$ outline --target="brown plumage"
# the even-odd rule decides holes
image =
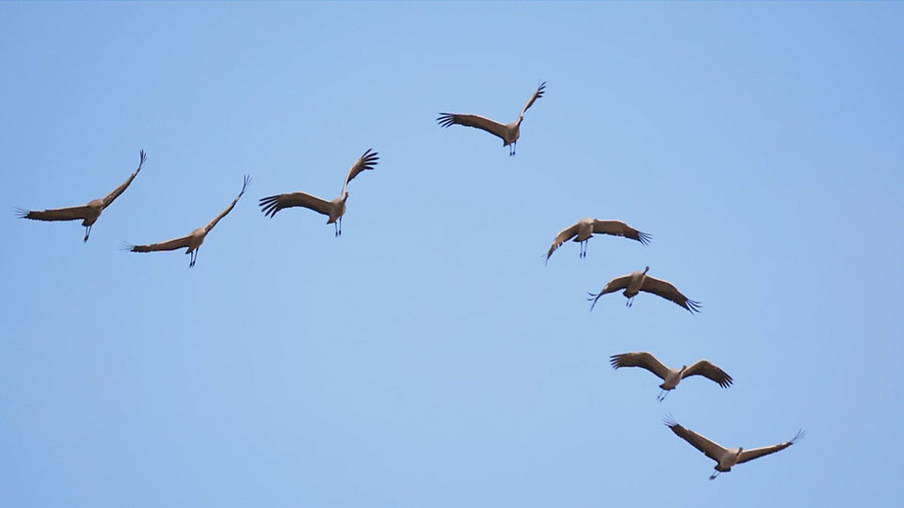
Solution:
[[[572,238],[574,242],[580,243],[580,257],[586,257],[587,242],[595,234],[605,234],[625,237],[639,242],[646,245],[652,240],[652,236],[646,233],[641,232],[618,220],[601,220],[590,218],[585,218],[558,233],[548,251],[546,258],[547,262],[556,249]]]
[[[591,312],[600,296],[624,289],[624,296],[628,299],[626,306],[631,307],[633,303],[633,298],[641,291],[652,293],[674,302],[692,313],[700,311],[701,304],[686,297],[670,282],[645,275],[650,268],[646,266],[644,271],[639,271],[610,280],[598,294],[590,293],[588,300],[593,302],[591,306]]]
[[[145,252],[168,251],[175,250],[181,248],[186,248],[186,254],[191,254],[189,267],[193,267],[196,262],[198,250],[203,243],[207,235],[223,217],[230,213],[244,193],[251,180],[250,175],[245,175],[244,177],[242,190],[229,206],[205,226],[194,230],[189,235],[163,242],[153,244],[141,245],[127,245],[124,247],[132,252],[147,253]]]
[[[696,375],[705,377],[715,382],[723,388],[728,388],[734,380],[719,367],[706,360],[700,360],[689,366],[685,365],[680,369],[670,368],[665,365],[649,352],[633,352],[610,356],[610,363],[614,369],[625,367],[641,367],[653,373],[664,381],[659,387],[662,391],[657,398],[660,401],[664,400],[665,396],[679,384],[683,378]]]
[[[331,201],[326,200],[304,192],[296,192],[271,196],[260,199],[259,204],[264,214],[272,218],[279,210],[290,207],[304,207],[328,216],[328,224],[335,224],[335,237],[341,236],[341,225],[342,217],[346,211],[346,202],[349,195],[347,188],[348,183],[365,170],[372,170],[379,160],[378,153],[368,149],[350,169],[344,183],[341,195]]]
[[[96,199],[83,206],[37,211],[31,211],[19,208],[16,212],[20,218],[45,221],[58,221],[83,220],[82,224],[86,229],[83,241],[87,242],[93,225],[98,219],[103,211],[118,197],[125,191],[139,173],[146,159],[146,153],[141,149],[139,166],[126,181],[103,198]]]
[[[685,428],[678,424],[669,414],[664,420],[665,424],[677,435],[702,452],[708,457],[717,462],[714,473],[710,476],[710,480],[714,479],[722,472],[729,472],[734,465],[743,463],[770,454],[783,450],[805,436],[805,432],[801,428],[792,440],[775,445],[745,450],[743,447],[737,448],[726,448],[691,430]]]
[[[522,110],[517,120],[507,124],[503,124],[488,118],[482,116],[470,114],[463,114],[441,113],[437,120],[440,126],[444,127],[448,127],[455,124],[477,128],[495,135],[503,140],[503,146],[510,146],[510,156],[514,156],[517,142],[520,136],[520,125],[523,120],[525,112],[531,107],[536,100],[544,95],[546,82],[542,82]]]

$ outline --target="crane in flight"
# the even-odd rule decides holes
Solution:
[[[677,423],[669,414],[664,420],[665,425],[669,427],[674,433],[702,452],[708,457],[718,462],[714,468],[716,471],[708,478],[713,481],[721,472],[729,472],[733,466],[753,460],[757,458],[783,450],[804,437],[805,433],[802,429],[789,441],[774,445],[750,449],[738,448],[726,448],[691,430],[685,428]]]
[[[321,198],[304,192],[298,192],[275,195],[260,199],[259,204],[264,214],[271,218],[280,210],[291,207],[304,207],[315,211],[328,217],[327,224],[334,224],[334,233],[336,237],[341,236],[341,226],[342,218],[346,211],[346,202],[349,196],[347,189],[348,183],[365,170],[373,170],[379,159],[378,153],[368,149],[350,169],[345,180],[340,196],[330,201]]]
[[[728,388],[733,382],[733,378],[717,366],[706,360],[700,360],[689,366],[685,365],[679,369],[667,367],[649,352],[633,352],[610,356],[610,363],[614,369],[625,367],[641,367],[651,372],[664,381],[659,386],[662,390],[656,400],[663,401],[669,391],[677,387],[683,378],[698,375],[705,377],[719,384],[723,388]]]
[[[591,311],[601,296],[624,289],[623,295],[628,299],[626,306],[631,307],[635,296],[641,291],[655,294],[671,301],[686,309],[691,313],[700,311],[701,304],[684,296],[672,283],[646,275],[649,269],[649,265],[642,271],[638,271],[612,279],[606,285],[599,293],[589,293],[588,300],[593,302],[591,306]]]
[[[141,150],[139,167],[131,174],[127,180],[103,198],[94,199],[85,205],[65,208],[31,211],[20,208],[16,212],[20,218],[44,221],[59,221],[82,220],[82,224],[85,228],[84,242],[88,241],[92,227],[106,208],[126,190],[141,170],[146,158],[145,151]]]
[[[200,228],[195,229],[189,234],[185,236],[167,241],[158,243],[143,245],[126,245],[125,248],[130,251],[142,253],[151,252],[176,250],[182,248],[187,248],[185,254],[191,254],[189,268],[195,265],[199,248],[203,243],[207,235],[216,225],[220,220],[230,213],[244,193],[251,180],[250,175],[245,175],[242,190],[229,206],[206,225]]]
[[[503,146],[510,146],[510,156],[514,156],[517,142],[520,136],[520,126],[524,118],[525,112],[533,105],[536,100],[544,95],[546,83],[544,80],[538,87],[524,107],[516,120],[507,124],[503,124],[483,116],[470,114],[440,113],[437,121],[441,127],[448,127],[455,124],[477,128],[495,135],[503,140]]]

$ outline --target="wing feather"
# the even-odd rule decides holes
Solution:
[[[141,170],[143,165],[147,158],[144,150],[140,150],[140,162],[138,167],[125,182],[115,189],[105,197],[103,199],[103,208],[107,207],[126,190]]]
[[[629,353],[614,355],[610,357],[610,363],[614,369],[625,367],[641,367],[653,373],[664,381],[671,370],[649,352],[635,352]]]
[[[441,113],[437,120],[440,126],[444,127],[448,127],[454,124],[477,128],[485,131],[505,140],[506,129],[505,125],[485,117],[477,115],[465,114],[459,114]]]
[[[646,246],[652,240],[652,236],[646,233],[641,232],[631,227],[622,221],[614,220],[594,220],[593,227],[593,233],[598,234],[607,234],[617,236],[621,236],[638,241]]]
[[[720,445],[693,431],[685,428],[680,425],[669,415],[664,419],[664,423],[677,435],[715,461],[719,462],[726,449]]]
[[[574,237],[578,234],[579,224],[575,222],[575,224],[563,230],[558,233],[548,251],[546,259],[548,262],[548,260],[556,249],[560,247],[563,243]]]
[[[591,310],[592,311],[596,303],[601,296],[626,288],[630,280],[632,275],[628,274],[623,276],[617,277],[609,281],[603,289],[598,294],[589,293],[588,301],[592,301]]]
[[[539,85],[537,89],[529,100],[524,107],[519,116],[519,118],[523,116],[528,109],[533,105],[536,100],[544,95],[546,83],[545,81]]]
[[[379,159],[378,152],[372,152],[372,148],[366,151],[350,169],[347,175],[347,177],[343,186],[343,195],[349,182],[353,180],[357,175],[366,170],[373,170]]]
[[[188,248],[191,237],[191,235],[186,235],[186,236],[163,242],[145,245],[126,245],[125,247],[132,252],[145,252],[168,251],[175,250],[181,248]]]
[[[291,207],[304,207],[315,211],[324,215],[329,215],[331,204],[330,202],[316,196],[302,192],[295,192],[271,196],[260,199],[259,204],[264,214],[272,218],[279,210]]]
[[[792,440],[775,445],[743,450],[738,460],[738,464],[743,463],[770,454],[783,450],[805,436],[805,432],[801,429]]]
[[[250,183],[251,179],[250,175],[244,175],[243,186],[241,191],[228,207],[224,210],[217,216],[205,226],[205,232],[209,232],[223,217],[230,213],[244,193],[247,187]]]
[[[683,371],[682,377],[684,378],[696,375],[701,375],[719,384],[722,388],[726,388],[730,387],[733,381],[732,377],[716,365],[704,359],[696,362]]]
[[[667,281],[663,280],[647,275],[644,280],[641,290],[647,292],[658,295],[675,303],[691,312],[700,312],[701,303],[689,299],[680,292],[674,285]]]
[[[83,220],[93,215],[90,207],[83,205],[82,206],[36,211],[31,211],[19,208],[16,214],[21,218],[45,221],[65,221],[82,219]]]

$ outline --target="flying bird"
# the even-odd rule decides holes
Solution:
[[[437,120],[440,126],[444,127],[448,127],[454,124],[478,128],[497,136],[503,140],[503,146],[510,146],[510,156],[514,156],[517,142],[520,136],[520,125],[523,120],[525,112],[531,107],[536,100],[544,95],[546,82],[542,82],[522,110],[517,120],[507,124],[503,124],[482,116],[469,114],[463,114],[441,113]]]
[[[548,251],[546,258],[547,262],[556,249],[569,240],[580,243],[580,257],[586,257],[587,243],[594,233],[599,234],[605,234],[624,237],[635,240],[646,245],[652,240],[652,236],[646,233],[641,232],[618,220],[601,220],[590,218],[585,218],[558,233]]]
[[[340,237],[342,232],[341,227],[342,217],[346,211],[346,202],[349,196],[347,186],[357,175],[366,170],[372,170],[379,160],[378,153],[368,149],[350,169],[345,180],[340,196],[330,201],[318,197],[304,192],[296,192],[271,196],[260,199],[259,204],[262,208],[263,213],[271,218],[280,210],[290,207],[304,207],[315,211],[328,217],[327,224],[334,224],[335,236]]]
[[[83,241],[87,242],[93,225],[98,219],[103,211],[118,197],[125,191],[139,173],[146,159],[146,153],[141,149],[139,166],[126,181],[103,198],[99,198],[91,201],[87,205],[74,207],[36,211],[31,211],[19,208],[16,212],[20,218],[45,221],[58,221],[83,220],[82,225],[86,228]]]
[[[624,289],[624,296],[628,299],[626,306],[631,307],[633,303],[633,298],[641,291],[652,293],[672,301],[692,313],[700,311],[701,304],[686,297],[670,282],[659,279],[646,275],[649,265],[643,271],[639,271],[610,280],[598,294],[590,293],[588,300],[593,302],[590,310],[592,311],[598,299],[605,294]]]
[[[132,252],[138,252],[143,253],[147,252],[166,251],[176,250],[182,248],[186,248],[186,254],[191,254],[189,268],[195,265],[199,248],[203,243],[207,235],[223,217],[230,213],[244,193],[251,180],[250,175],[245,175],[242,190],[229,206],[205,226],[194,230],[188,235],[182,237],[159,243],[144,245],[126,245],[126,249]]]
[[[773,453],[783,450],[805,436],[805,432],[801,428],[792,440],[775,445],[751,449],[737,448],[726,448],[695,432],[680,426],[669,414],[663,421],[673,432],[709,457],[717,462],[714,473],[708,479],[714,480],[721,472],[729,472],[734,465],[743,463]]]
[[[733,378],[717,366],[706,360],[699,360],[689,367],[685,365],[680,369],[669,368],[648,352],[634,352],[610,356],[610,363],[614,369],[625,367],[641,367],[653,373],[665,382],[658,386],[662,389],[656,400],[663,401],[669,391],[674,389],[683,378],[696,375],[701,375],[717,383],[723,388],[728,388],[733,382]]]

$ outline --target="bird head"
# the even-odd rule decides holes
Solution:
[[[642,273],[646,274],[649,270],[649,266],[645,266],[644,272]]]

